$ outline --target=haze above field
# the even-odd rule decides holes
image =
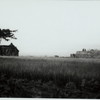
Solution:
[[[15,33],[15,36],[19,39],[15,40],[12,40],[8,42],[2,41],[2,44],[9,44],[13,41],[13,44],[17,46],[20,51],[20,55],[55,55],[66,56],[77,51],[77,50],[81,50],[82,48],[91,49],[100,49],[100,1],[75,1],[55,0],[5,0],[0,0],[0,13],[1,11],[0,18],[0,28],[5,29],[5,28],[14,29],[18,29],[18,32]]]

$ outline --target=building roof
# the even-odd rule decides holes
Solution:
[[[14,44],[12,43],[9,45],[0,45],[0,48],[9,48],[10,47],[11,48],[15,48],[19,53],[19,51],[16,46],[12,45]]]

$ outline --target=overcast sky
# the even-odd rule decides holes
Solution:
[[[10,29],[18,29],[18,32],[15,33],[15,35],[18,39],[16,40],[12,40],[8,42],[2,41],[2,44],[6,44],[7,45],[13,42],[13,44],[17,46],[20,51],[20,55],[46,55],[50,56],[51,55],[55,55],[66,56],[77,51],[77,50],[81,50],[82,48],[91,49],[100,49],[100,1],[85,1],[76,1],[70,0],[72,1],[62,0],[0,0],[0,28],[3,29],[9,28]]]

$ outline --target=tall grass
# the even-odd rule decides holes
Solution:
[[[1,73],[5,73],[11,75],[13,77],[27,78],[32,79],[40,79],[38,78],[45,80],[43,81],[48,80],[50,80],[51,79],[55,81],[58,80],[62,80],[60,79],[68,81],[69,80],[70,82],[70,76],[72,80],[73,79],[84,78],[91,79],[89,78],[99,79],[100,75],[100,62],[97,61],[99,60],[93,60],[95,61],[90,60],[86,59],[88,60],[82,59],[74,59],[76,60],[66,58],[64,59],[59,58],[57,59],[58,58],[54,59],[56,58],[48,59],[42,58],[34,59],[36,58],[31,59],[9,58],[0,58],[0,71]]]
[[[43,91],[47,91],[51,93],[50,94],[48,97],[72,97],[76,95],[76,97],[86,97],[82,94],[84,94],[88,97],[89,94],[85,94],[86,92],[87,91],[96,91],[96,93],[100,93],[100,91],[96,89],[98,88],[99,90],[100,86],[100,60],[98,59],[84,59],[74,58],[76,59],[70,58],[31,58],[11,57],[0,57],[0,84],[6,80],[8,80],[7,82],[8,86],[10,86],[12,90],[11,94],[10,96],[19,97],[26,97],[26,95],[31,98],[33,94],[30,96],[31,93],[33,93],[33,90],[31,92],[29,91],[32,84],[32,89],[35,89],[34,91],[37,91],[35,94],[39,96],[41,93],[40,92],[38,92],[37,88],[34,88],[34,84],[38,84],[41,85],[41,90],[43,87]],[[23,82],[26,82],[26,83],[29,89],[27,93],[28,94],[24,94],[26,93],[26,85],[23,90],[24,83]],[[12,92],[14,91],[13,88],[14,87],[18,88],[14,93],[14,95]],[[49,94],[44,94],[42,93],[42,97],[46,97],[47,96],[44,96]],[[54,93],[52,94],[50,91],[51,88]],[[23,91],[22,94],[19,94],[20,91]],[[18,90],[20,88],[22,88],[22,90]],[[79,91],[84,91],[84,93],[83,93]],[[59,87],[59,89],[57,90],[57,87]],[[59,93],[56,91],[61,91]],[[70,93],[72,93],[72,95],[70,96]],[[21,84],[22,84],[22,86],[18,85]],[[14,84],[14,86],[12,85],[10,84]],[[54,83],[55,85],[55,86],[53,85]],[[27,80],[27,83],[26,81],[25,80]],[[93,88],[92,90],[90,89]],[[16,79],[14,80],[12,79]],[[20,80],[21,78],[21,82]],[[24,79],[24,81],[22,80]],[[77,86],[77,90],[76,88]],[[55,90],[56,92],[54,92]],[[59,96],[57,95],[59,94]],[[17,82],[16,80],[17,79]],[[44,84],[45,83],[47,84]],[[48,90],[45,90],[46,89]],[[6,95],[7,97],[7,94]]]

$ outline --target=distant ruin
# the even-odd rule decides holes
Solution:
[[[9,45],[0,45],[0,55],[3,56],[19,56],[19,49],[18,51],[17,47],[15,47],[12,43]]]
[[[100,58],[100,50],[95,49],[97,50],[92,49],[88,50],[84,49],[81,50],[83,51],[78,51],[74,54],[70,54],[70,57],[75,58]]]

